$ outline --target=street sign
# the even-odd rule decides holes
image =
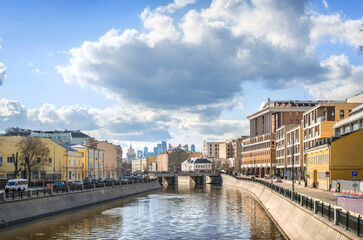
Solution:
[[[272,170],[270,170],[270,175],[274,175],[274,171]]]
[[[358,175],[358,171],[352,171],[352,175],[353,177],[357,177]]]
[[[325,174],[326,177],[329,177],[330,174],[329,171],[326,171]]]
[[[309,174],[305,174],[305,178],[309,178]]]

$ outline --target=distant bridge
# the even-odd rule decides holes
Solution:
[[[204,185],[208,183],[211,184],[215,184],[219,183],[220,175],[219,173],[189,173],[181,172],[179,173],[159,173],[155,174],[158,178],[160,184],[165,186],[170,185],[177,185],[182,183],[184,184],[188,184],[192,183],[199,185]]]

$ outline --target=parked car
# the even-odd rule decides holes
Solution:
[[[78,185],[83,185],[84,184],[82,180],[78,180],[73,184]]]
[[[53,185],[55,187],[65,187],[66,186],[65,182],[61,181],[62,182],[56,181],[58,182],[54,182]]]
[[[98,182],[102,183],[103,181],[104,183],[105,179],[101,177],[99,179],[98,177]]]
[[[280,177],[276,177],[275,181],[278,182],[282,182],[281,178]]]
[[[5,192],[9,192],[10,190],[15,191],[24,191],[28,189],[28,183],[26,179],[10,179],[5,187]]]
[[[93,184],[98,184],[98,183],[97,179],[94,179],[90,182]]]
[[[125,176],[120,180],[123,182],[127,182],[129,180],[129,176]]]
[[[107,177],[106,182],[110,183],[111,182],[115,182],[117,180],[113,178],[108,178]]]
[[[86,185],[91,183],[92,182],[88,179],[85,179],[84,184]]]
[[[272,177],[268,174],[265,174],[264,177],[266,179],[270,179]]]

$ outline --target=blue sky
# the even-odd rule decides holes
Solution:
[[[357,45],[363,45],[363,34],[358,31],[361,24],[363,8],[360,1],[312,1],[218,0],[212,1],[190,0],[161,1],[141,0],[126,0],[122,1],[2,1],[0,20],[0,130],[11,126],[44,130],[63,129],[80,129],[102,140],[106,139],[126,147],[131,140],[134,146],[141,149],[145,145],[151,147],[163,139],[174,144],[195,144],[201,150],[202,141],[232,138],[248,134],[249,128],[246,116],[257,110],[268,97],[272,99],[344,99],[362,91],[363,81],[363,56],[357,54]]]

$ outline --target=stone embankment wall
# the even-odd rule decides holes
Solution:
[[[15,224],[21,222],[44,216],[51,215],[69,210],[74,209],[115,199],[125,197],[144,192],[155,190],[161,187],[158,181],[154,181],[150,182],[118,186],[111,188],[94,189],[81,192],[67,193],[59,195],[46,196],[28,199],[0,202],[0,227],[4,227],[11,224]]]
[[[259,200],[269,214],[289,239],[327,239],[331,240],[340,239],[338,240],[347,239],[355,239],[354,235],[349,232],[346,232],[338,227],[320,218],[286,198],[282,197],[276,193],[260,184],[252,182],[240,180],[230,176],[223,174],[221,176],[223,185],[228,185],[249,191]]]

